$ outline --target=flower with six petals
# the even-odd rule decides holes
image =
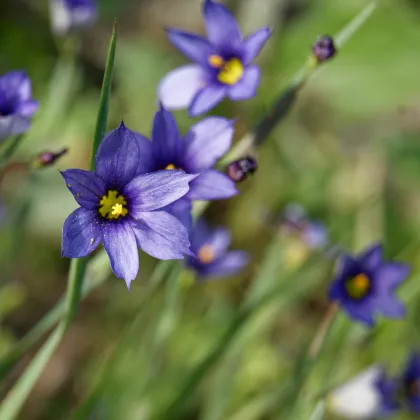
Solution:
[[[231,241],[231,237],[229,231],[223,228],[210,229],[203,219],[199,219],[194,226],[190,235],[191,249],[195,256],[188,257],[187,262],[187,266],[193,269],[201,280],[211,277],[219,277],[237,274],[248,262],[249,258],[246,252],[237,250],[231,251],[227,251]]]
[[[162,209],[185,195],[189,189],[189,182],[197,177],[179,170],[145,173],[141,158],[142,151],[135,133],[127,129],[122,122],[119,128],[108,134],[103,140],[98,149],[95,160],[95,172],[73,169],[61,173],[67,186],[80,206],[65,221],[62,234],[62,255],[71,258],[77,258],[87,256],[102,242],[110,259],[111,267],[116,276],[125,280],[128,288],[138,273],[139,264],[138,247],[153,257],[164,260],[169,259],[183,259],[185,255],[190,255],[188,233],[183,224]]]
[[[376,244],[357,257],[346,255],[341,256],[340,267],[335,278],[329,289],[329,300],[338,302],[352,319],[370,326],[374,326],[374,314],[379,313],[390,318],[399,318],[405,315],[405,307],[395,298],[395,289],[408,277],[410,269],[407,264],[391,261],[383,261],[381,245]]]
[[[234,16],[222,5],[211,0],[205,0],[203,6],[203,12],[207,35],[208,39],[197,35],[173,29],[167,29],[169,40],[188,58],[192,60],[195,64],[186,65],[170,72],[162,79],[158,89],[160,101],[169,109],[177,109],[188,108],[190,117],[194,117],[207,112],[220,102],[227,96],[234,101],[245,100],[255,96],[260,79],[260,68],[252,63],[272,33],[268,28],[263,28],[244,38]]]

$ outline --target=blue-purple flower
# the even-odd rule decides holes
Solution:
[[[159,96],[162,103],[169,109],[180,109],[188,107],[189,115],[193,117],[207,112],[227,96],[234,101],[244,100],[255,96],[260,79],[260,70],[258,66],[251,64],[260,51],[271,34],[270,28],[263,28],[244,38],[236,20],[229,10],[222,5],[211,0],[204,0],[203,11],[207,38],[174,29],[167,29],[169,40],[188,58],[192,60],[195,64],[186,65],[170,72],[162,80],[159,87]]]
[[[236,274],[248,263],[249,259],[247,252],[236,250],[228,251],[231,241],[231,237],[229,231],[223,228],[210,229],[202,219],[199,219],[194,226],[190,235],[191,245],[191,251],[196,255],[188,257],[187,261],[187,265],[194,270],[199,278],[204,279],[211,277],[222,277]]]
[[[176,202],[167,209],[170,213],[183,220],[187,227],[191,224],[189,211],[191,206],[189,200],[212,200],[229,198],[238,193],[234,183],[227,175],[212,168],[218,159],[222,157],[231,146],[234,130],[234,122],[220,117],[209,117],[193,125],[185,136],[181,136],[176,121],[171,113],[161,107],[156,113],[154,118],[151,136],[151,141],[138,133],[137,137],[142,153],[142,159],[144,167],[147,171],[165,170],[169,171],[182,169],[189,174],[200,174],[191,181],[188,193],[180,200]]]
[[[339,268],[335,278],[329,289],[328,295],[331,301],[336,301],[347,313],[353,319],[369,326],[374,326],[374,316],[378,313],[390,318],[399,318],[404,316],[405,308],[397,299],[395,295],[396,288],[408,277],[410,270],[409,265],[393,261],[384,261],[382,254],[382,245],[376,244],[357,257],[342,255]]]
[[[101,143],[95,158],[95,173],[77,169],[68,170],[62,173],[68,188],[74,196],[80,207],[71,214],[64,223],[62,237],[62,255],[71,258],[77,258],[87,256],[102,242],[110,259],[111,267],[116,276],[125,280],[128,288],[138,273],[139,264],[138,247],[153,257],[164,260],[169,259],[183,259],[184,255],[191,255],[187,229],[173,216],[161,209],[183,197],[189,190],[189,183],[197,176],[186,174],[183,170],[161,171],[148,173],[144,163],[147,156],[143,156],[141,147],[136,134],[125,127],[123,122],[119,128],[108,134]]]
[[[402,379],[402,393],[404,397],[404,403],[412,413],[420,414],[420,355],[417,353],[412,353],[409,357],[403,372]]]
[[[32,99],[31,82],[24,71],[12,71],[0,76],[0,141],[12,135],[22,134],[29,129],[32,115],[36,112],[39,106],[39,102]]]
[[[85,29],[91,27],[95,22],[97,18],[97,6],[95,0],[50,0],[50,11],[52,31],[58,35],[66,35],[71,32]]]

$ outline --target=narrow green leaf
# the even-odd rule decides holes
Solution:
[[[318,402],[314,410],[309,419],[310,420],[324,420],[325,416],[325,402],[324,400],[320,400],[322,401]]]
[[[113,31],[109,47],[108,55],[105,70],[101,93],[96,126],[92,149],[90,165],[91,170],[94,170],[95,162],[95,156],[98,148],[106,132],[107,124],[109,101],[115,56],[117,39],[117,20],[114,21]]]

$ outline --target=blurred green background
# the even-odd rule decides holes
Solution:
[[[149,419],[172,399],[202,357],[211,352],[242,303],[277,283],[282,292],[250,316],[193,393],[184,419],[221,420],[308,419],[321,393],[373,363],[384,363],[396,372],[409,350],[420,344],[420,214],[420,3],[416,0],[382,0],[373,15],[330,64],[326,64],[305,85],[293,110],[258,151],[259,172],[240,186],[241,196],[211,204],[206,215],[212,224],[232,228],[234,248],[249,250],[253,262],[237,277],[192,285],[189,274],[182,274],[179,288],[174,287],[169,274],[155,293],[149,292],[149,279],[156,261],[142,253],[140,273],[128,294],[124,282],[113,277],[83,300],[73,325],[28,400],[20,419]],[[42,105],[15,160],[21,163],[40,151],[68,146],[71,151],[58,163],[58,169],[87,168],[112,20],[118,18],[119,32],[109,124],[111,130],[123,118],[128,127],[148,135],[156,105],[156,85],[166,72],[186,61],[166,40],[163,26],[172,26],[195,32],[203,31],[199,0],[100,0],[100,21],[80,37],[76,62],[71,57],[69,43],[54,39],[50,32],[47,2],[2,0],[0,19],[0,74],[13,69],[26,69],[32,80],[34,95]],[[29,175],[17,165],[2,181],[0,194],[7,207],[7,218],[0,229],[0,354],[4,354],[52,307],[65,290],[69,260],[59,258],[62,222],[76,206],[56,167]],[[310,216],[326,223],[332,242],[354,253],[375,240],[383,240],[387,256],[414,264],[411,277],[399,290],[409,312],[402,321],[382,321],[371,331],[354,324],[339,313],[317,363],[308,370],[302,369],[302,356],[327,310],[326,292],[331,276],[332,262],[320,255],[310,256],[308,250],[269,221],[290,202],[302,203]],[[238,18],[246,34],[263,25],[274,27],[274,35],[258,59],[263,71],[258,97],[244,103],[222,103],[213,113],[237,118],[237,139],[265,112],[305,60],[317,35],[336,33],[368,3],[364,0],[234,0],[226,2]],[[4,395],[34,354],[34,348],[0,384],[0,397]],[[175,113],[184,133],[191,124],[184,112]]]

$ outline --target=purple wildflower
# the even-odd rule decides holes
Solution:
[[[206,118],[192,126],[186,135],[182,137],[179,131],[176,121],[171,113],[161,107],[155,115],[152,130],[151,141],[138,133],[137,137],[142,153],[142,158],[144,162],[143,168],[147,171],[165,170],[169,171],[182,169],[189,174],[200,174],[190,184],[190,188],[188,192],[183,198],[172,205],[167,210],[180,219],[184,218],[187,227],[191,224],[190,216],[186,216],[191,206],[189,200],[212,200],[229,198],[238,193],[234,182],[226,175],[212,168],[219,158],[224,155],[231,145],[234,132],[234,126],[233,121],[218,117],[212,117]]]
[[[12,135],[22,134],[28,130],[30,126],[30,120],[32,116],[37,110],[39,106],[39,102],[31,99],[31,82],[24,71],[12,71],[0,76],[0,141]]]
[[[191,250],[197,257],[188,257],[187,264],[190,268],[194,269],[199,278],[218,277],[233,275],[239,272],[248,262],[249,258],[246,252],[237,250],[231,251],[227,250],[231,241],[231,237],[229,231],[222,228],[218,228],[211,230],[201,218],[196,223],[190,235],[191,245]]]
[[[235,101],[244,100],[255,96],[260,79],[260,70],[258,66],[251,64],[260,51],[271,34],[270,28],[262,28],[244,39],[240,29],[233,15],[222,5],[211,0],[204,0],[203,11],[208,40],[203,37],[174,29],[167,29],[169,40],[188,58],[192,60],[195,64],[186,65],[170,72],[162,80],[159,87],[159,98],[168,109],[180,109],[188,107],[190,116],[195,117],[210,110],[226,96]]]
[[[420,355],[417,353],[412,353],[409,357],[404,370],[402,377],[402,382],[404,401],[408,407],[411,412],[416,414],[420,414]]]
[[[374,315],[378,312],[389,318],[399,318],[405,315],[405,307],[395,298],[395,290],[401,282],[405,280],[409,274],[409,265],[392,261],[383,261],[381,245],[376,244],[357,257],[346,255],[341,256],[340,267],[335,278],[329,289],[329,300],[338,302],[352,319],[370,326],[374,326]]]
[[[95,22],[97,18],[97,6],[95,0],[50,0],[50,10],[52,31],[58,35],[66,35],[71,32],[85,29],[91,27]]]
[[[139,265],[137,246],[153,257],[164,260],[169,259],[183,259],[184,255],[191,255],[187,229],[176,218],[161,209],[174,202],[186,194],[189,189],[189,184],[197,175],[189,175],[180,170],[146,173],[142,152],[136,134],[127,129],[122,122],[119,128],[108,134],[103,140],[96,155],[94,172],[72,169],[62,173],[68,188],[74,196],[80,207],[71,214],[64,223],[62,238],[62,255],[71,258],[87,257],[102,241],[110,259],[112,269],[116,276],[125,280],[129,289],[131,281],[137,276]]]

